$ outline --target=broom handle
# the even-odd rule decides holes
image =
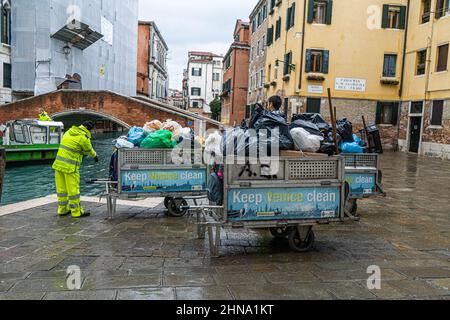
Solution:
[[[328,94],[329,106],[331,118],[333,133],[333,139],[335,146],[337,156],[339,153],[339,148],[337,142],[337,135],[336,122],[335,115],[333,111],[332,101],[331,90],[332,89],[328,88]]]

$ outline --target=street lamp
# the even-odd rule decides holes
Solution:
[[[67,44],[61,49],[63,49],[63,53],[66,55],[70,55],[71,53],[72,48]]]
[[[290,69],[295,71],[296,65],[288,62],[277,59],[276,58],[275,65],[275,69],[278,70],[279,68],[279,64],[280,62],[284,64],[282,65],[289,65],[289,67]]]

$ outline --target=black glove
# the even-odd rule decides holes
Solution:
[[[97,155],[94,159],[94,160],[97,164],[99,161],[99,159]]]

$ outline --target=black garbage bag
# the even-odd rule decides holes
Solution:
[[[290,124],[289,129],[291,130],[295,128],[302,128],[304,129],[311,134],[324,137],[321,131],[317,125],[311,122],[306,121],[301,119],[297,119]]]
[[[336,155],[336,148],[334,143],[332,142],[324,142],[326,141],[322,142],[321,146],[318,152],[316,153],[324,154],[328,154],[326,155],[330,156]]]
[[[272,156],[272,146],[278,145],[281,137],[274,132],[269,130],[259,131],[251,131],[238,128],[225,130],[222,141],[222,147],[223,155],[229,155],[251,157],[257,158],[259,156]],[[259,153],[263,152],[263,154]]]
[[[285,118],[281,115],[279,115],[263,109],[261,106],[257,106],[253,117],[250,122],[249,127],[251,129],[255,129],[258,131],[262,130],[266,130],[271,133],[273,129],[279,129],[279,144],[280,150],[293,150],[294,146],[294,142],[292,137],[290,133],[290,129]],[[271,139],[276,138],[275,134],[271,134]]]
[[[223,188],[223,182],[218,176],[216,173],[212,173],[209,178],[208,181],[208,188],[207,195],[209,200],[219,206],[223,204],[224,191]]]
[[[327,123],[320,113],[305,113],[303,114],[297,114],[293,115],[292,120],[293,122],[297,120],[302,120],[313,123],[314,124],[319,128],[322,133],[327,132],[332,130],[332,129],[331,125]]]
[[[343,142],[354,142],[353,133],[353,127],[352,123],[345,118],[346,119],[338,120],[337,123],[337,131],[341,137]]]
[[[118,181],[118,150],[116,150],[112,155],[110,160],[109,171],[109,177],[111,181]]]

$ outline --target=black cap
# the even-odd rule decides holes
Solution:
[[[87,121],[83,123],[83,126],[90,131],[95,127],[95,123],[92,121]]]

